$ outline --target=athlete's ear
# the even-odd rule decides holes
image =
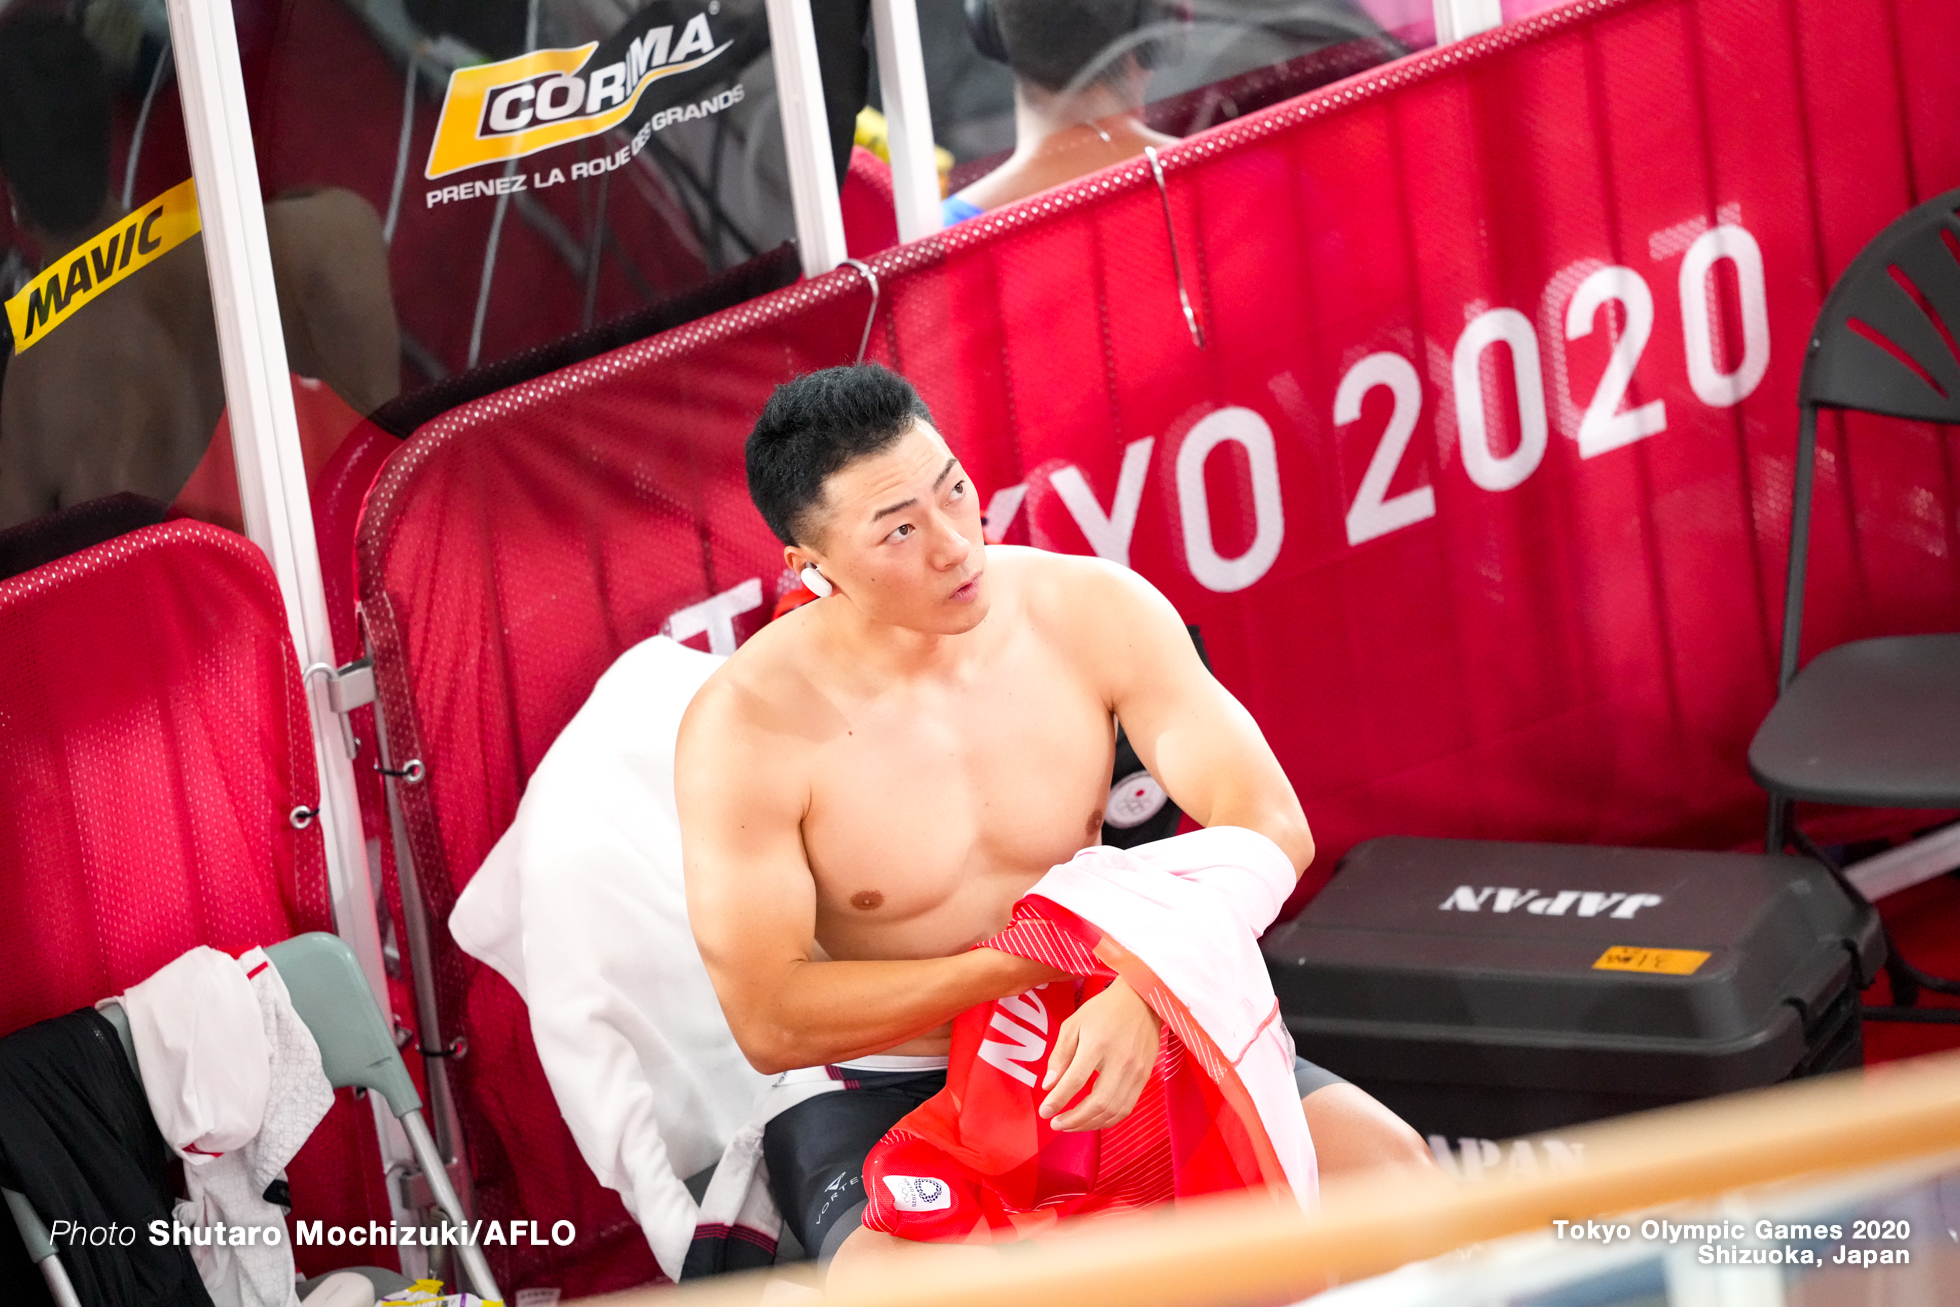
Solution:
[[[784,559],[787,567],[810,590],[820,598],[829,596],[835,589],[829,579],[822,574],[821,565],[811,552],[799,546],[787,546],[784,550]]]

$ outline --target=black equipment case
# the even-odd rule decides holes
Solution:
[[[1878,915],[1812,860],[1788,857],[1396,837],[1366,841],[1344,857],[1330,883],[1296,919],[1272,928],[1262,944],[1285,1019],[1303,1055],[1365,1088],[1425,1135],[1500,1139],[1862,1064],[1859,992],[1884,962]]]

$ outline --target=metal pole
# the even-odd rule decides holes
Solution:
[[[839,266],[847,255],[810,0],[767,0],[766,6],[799,252],[805,276],[816,277]]]
[[[171,35],[200,216],[246,535],[267,554],[276,576],[300,666],[335,662],[309,499],[231,6],[214,0],[167,0]],[[320,789],[317,822],[323,841],[336,928],[354,952],[382,1012],[391,1011],[351,761],[330,702],[328,678],[304,678]],[[377,1106],[377,1129],[384,1160],[404,1161],[412,1154],[398,1124]],[[398,1221],[408,1213],[390,1197]]]
[[[942,230],[941,196],[919,26],[915,0],[871,0],[881,96],[888,125],[889,152],[894,186],[898,230],[901,240],[911,241]]]
[[[400,805],[399,777],[386,778],[385,793],[403,905],[404,927],[416,1005],[419,1042],[434,1129],[445,1162],[463,1158],[458,1114],[448,1076],[448,1060],[455,1048],[445,1036],[433,973],[435,966],[426,909]],[[384,713],[379,702],[374,705],[378,751],[384,768],[401,769],[403,765],[391,751]],[[473,1177],[466,1176],[468,1208],[474,1209]]]
[[[442,1157],[419,1111],[409,1111],[401,1120],[423,1170],[438,1209],[453,1226],[460,1227],[466,1236],[457,1246],[457,1255],[478,1297],[500,1303],[502,1296],[479,1245],[467,1237],[472,1228],[469,1218],[448,1178]]]
[[[1779,654],[1778,694],[1786,691],[1798,672],[1814,473],[1817,418],[1817,407],[1805,402],[1800,408],[1800,427],[1795,461],[1791,527],[1786,578],[1786,599]]]
[[[169,14],[200,214],[246,533],[267,555],[275,570],[300,666],[334,661],[310,505],[231,8],[211,0],[169,0]],[[382,1011],[389,1005],[351,764],[324,680],[312,677],[306,684],[320,784],[319,813],[337,929],[359,958]]]
[[[1780,699],[1798,673],[1815,459],[1817,407],[1806,401],[1800,401],[1799,437],[1796,449],[1784,616],[1780,639],[1777,691]],[[1766,851],[1772,855],[1781,853],[1789,838],[1792,821],[1792,800],[1783,795],[1771,793],[1766,834]]]
[[[1433,0],[1437,44],[1441,45],[1473,36],[1501,25],[1503,20],[1500,0]]]

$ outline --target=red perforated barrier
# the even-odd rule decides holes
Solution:
[[[0,845],[0,1033],[55,1016],[123,991],[193,946],[206,944],[234,953],[332,925],[321,832],[292,826],[291,809],[318,801],[307,715],[277,585],[263,555],[241,537],[200,523],[178,522],[141,529],[0,583]],[[295,1218],[351,1225],[390,1219],[369,1109],[345,1092],[290,1167]],[[307,1273],[362,1261],[361,1249],[296,1248]]]
[[[1323,854],[1302,893],[1357,839],[1392,833],[1733,847],[1759,832],[1764,802],[1744,769],[1744,747],[1773,695],[1799,371],[1807,329],[1833,276],[1890,218],[1960,181],[1960,9],[1942,0],[1592,0],[1351,80],[1195,138],[1163,155],[1183,274],[1207,339],[1196,348],[1178,306],[1163,201],[1141,160],[874,259],[884,292],[871,352],[916,380],[986,496],[1025,488],[994,503],[1008,540],[1125,557],[1201,628],[1215,669],[1264,726],[1314,822]],[[740,441],[772,384],[854,356],[870,296],[847,269],[477,403],[428,425],[384,470],[360,538],[362,586],[398,756],[423,759],[430,779],[404,795],[412,845],[440,914],[509,821],[530,771],[613,656],[666,623],[724,645],[761,622],[781,576],[780,552],[746,501]],[[1857,419],[1824,424],[1807,646],[1960,623],[1959,457],[1937,430]],[[440,982],[479,1051],[458,1065],[489,1216],[623,1218],[571,1155],[509,988],[450,950]],[[535,1261],[506,1283],[552,1282]]]

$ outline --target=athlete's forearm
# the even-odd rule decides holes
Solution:
[[[1289,790],[1284,796],[1219,796],[1203,814],[1192,813],[1193,820],[1206,827],[1226,825],[1252,830],[1272,840],[1291,859],[1297,878],[1315,857],[1315,846],[1306,818]]]
[[[952,957],[885,961],[807,961],[790,964],[770,993],[733,1023],[738,1041],[751,1064],[767,1074],[878,1053],[941,1026],[975,1004],[1019,993],[1061,974],[1041,964],[989,949],[975,949]]]

